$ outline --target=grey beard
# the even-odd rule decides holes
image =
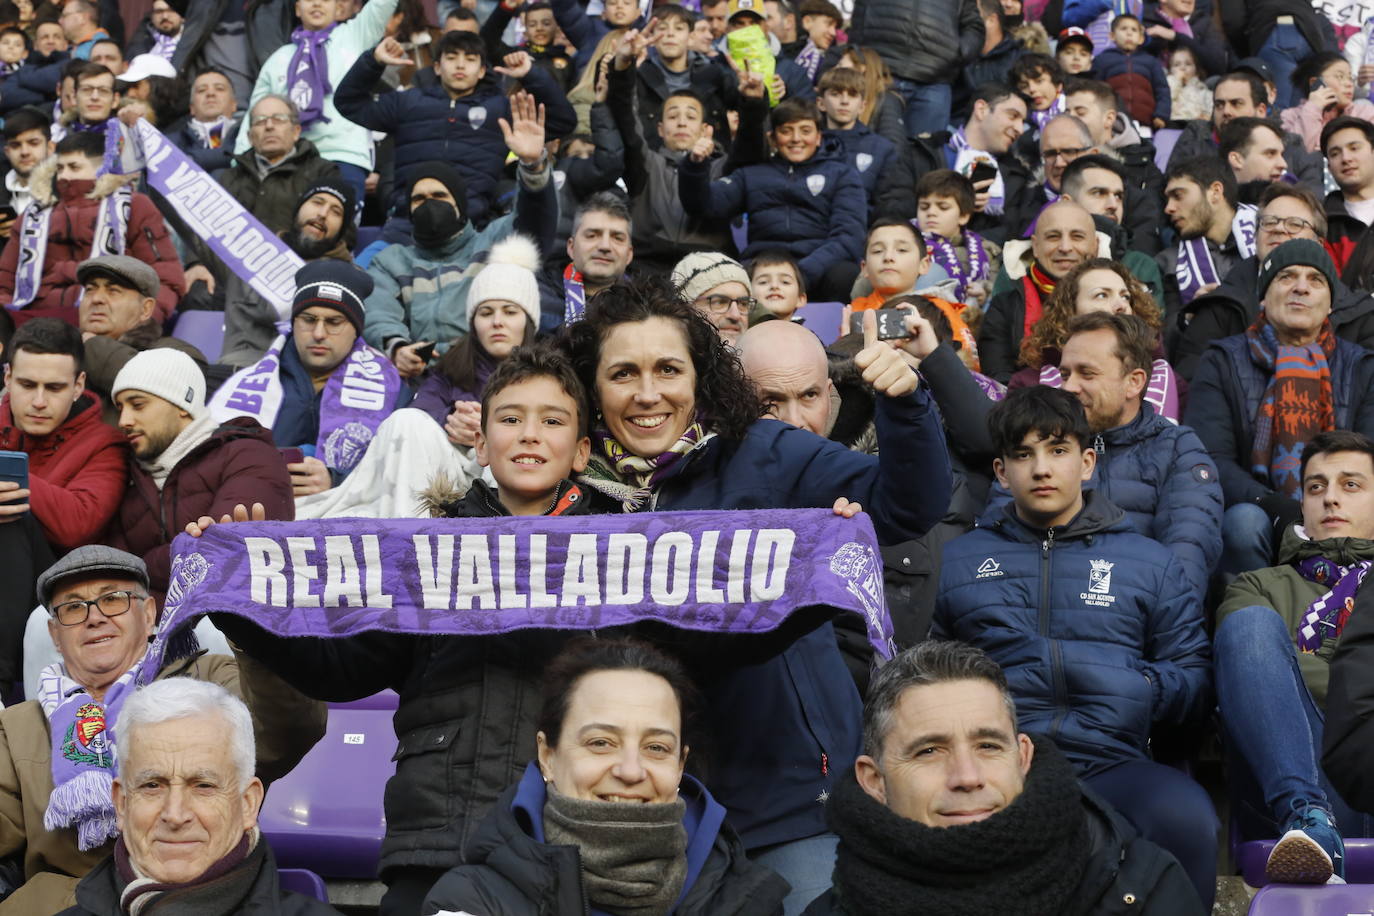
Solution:
[[[318,239],[304,235],[299,228],[294,228],[283,234],[283,239],[289,247],[307,261],[320,259],[336,247],[339,240],[339,236]]]

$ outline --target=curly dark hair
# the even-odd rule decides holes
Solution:
[[[664,277],[651,277],[624,281],[605,290],[589,301],[584,319],[564,328],[561,341],[594,402],[598,400],[597,369],[602,345],[613,327],[620,324],[662,318],[678,322],[686,335],[696,377],[696,409],[704,427],[727,439],[742,439],[750,425],[764,414],[754,386],[748,382],[737,355],[721,341],[716,328],[680,297]],[[595,406],[599,418],[599,402]]]
[[[1163,325],[1163,317],[1147,287],[1136,278],[1126,266],[1117,261],[1104,258],[1093,258],[1074,267],[1056,286],[1055,290],[1045,303],[1042,317],[1022,342],[1019,354],[1019,364],[1038,369],[1044,364],[1047,350],[1060,350],[1068,338],[1068,325],[1076,314],[1080,280],[1087,273],[1094,270],[1111,270],[1125,282],[1132,313],[1145,321],[1151,330],[1158,332]]]

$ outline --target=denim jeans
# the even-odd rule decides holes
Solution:
[[[811,902],[831,889],[838,837],[828,833],[752,851],[749,855],[750,860],[767,866],[787,880],[793,889],[783,902],[785,916],[799,916]]]
[[[1344,836],[1367,836],[1372,818],[1355,812],[1336,795],[1320,768],[1323,717],[1307,688],[1298,665],[1293,633],[1279,613],[1266,606],[1250,606],[1228,614],[1216,631],[1214,651],[1214,674],[1223,729],[1240,778],[1229,780],[1241,808],[1249,809],[1250,835],[1258,828],[1276,835],[1290,815],[1291,803],[1298,799],[1330,807]]]
[[[1291,81],[1291,74],[1303,59],[1312,54],[1313,50],[1296,25],[1288,24],[1277,24],[1256,54],[1271,67],[1277,90],[1277,99],[1274,108],[1279,110],[1291,107],[1298,101],[1294,96],[1295,91]]]
[[[943,131],[948,127],[951,113],[952,91],[950,84],[924,84],[900,78],[894,78],[892,88],[901,94],[906,103],[904,121],[908,137],[915,137],[921,134],[933,134]]]
[[[1212,910],[1216,889],[1217,841],[1219,822],[1207,791],[1180,770],[1146,759],[1125,761],[1105,771],[1083,778],[1082,782],[1108,802],[1145,838],[1173,854],[1188,875],[1209,914]]]
[[[1273,524],[1267,512],[1255,503],[1238,503],[1225,510],[1222,527],[1223,548],[1219,569],[1228,582],[1241,573],[1263,568],[1273,565],[1274,544],[1273,539]]]

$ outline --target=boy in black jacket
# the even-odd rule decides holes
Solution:
[[[567,359],[550,347],[528,346],[515,349],[493,372],[483,392],[481,402],[481,427],[474,446],[479,463],[489,469],[497,485],[495,489],[479,478],[462,498],[439,504],[438,509],[449,518],[588,514],[594,510],[590,503],[597,495],[574,484],[570,477],[586,468],[590,453],[590,405],[586,390]]]

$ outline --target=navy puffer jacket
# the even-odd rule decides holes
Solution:
[[[1090,490],[1084,508],[1069,525],[1044,531],[1030,528],[1016,517],[1012,505],[981,520],[978,528],[945,547],[932,637],[962,640],[983,648],[1003,667],[1016,702],[1019,729],[1051,737],[1085,776],[1124,760],[1144,758],[1153,723],[1182,724],[1206,710],[1210,692],[1209,648],[1200,603],[1176,557],[1168,549],[1134,532],[1122,509]]]
[[[467,207],[463,213],[478,226],[484,225],[504,169],[508,151],[498,120],[512,120],[509,99],[495,80],[486,80],[469,96],[453,100],[439,83],[373,96],[373,90],[385,69],[370,52],[360,55],[335,91],[335,107],[348,119],[371,130],[384,131],[393,137],[396,179],[391,204],[401,213],[408,213],[409,170],[423,162],[437,160],[454,164],[467,183]],[[534,67],[519,82],[545,109],[547,137],[563,137],[576,127],[576,115],[553,77],[540,67]]]
[[[1155,413],[1150,403],[1142,403],[1142,410],[1132,422],[1106,431],[1094,438],[1098,464],[1088,485],[1123,510],[1134,531],[1167,546],[1175,555],[1199,598],[1205,595],[1209,577],[1220,556],[1223,497],[1216,466],[1196,433],[1189,427],[1176,425]],[[997,483],[988,505],[1000,508],[1011,501],[1010,493]]]
[[[1226,506],[1259,500],[1275,490],[1269,480],[1255,477],[1249,468],[1257,414],[1271,377],[1250,358],[1248,342],[1243,332],[1212,343],[1204,355],[1190,384],[1185,423],[1195,429],[1218,467]],[[1334,402],[1335,428],[1374,436],[1374,352],[1337,337],[1337,348],[1330,366]]]
[[[891,141],[875,132],[863,123],[857,123],[849,130],[825,130],[824,135],[839,142],[843,155],[859,174],[871,206],[876,200],[879,178],[887,169],[897,152]]]
[[[696,162],[685,156],[680,166],[679,195],[683,207],[690,215],[723,220],[743,211],[749,213],[748,244],[741,254],[746,259],[768,249],[784,248],[798,260],[808,286],[814,285],[834,262],[861,260],[868,217],[865,188],[857,170],[848,162],[838,141],[826,138],[812,158],[798,165],[776,155],[766,163],[746,166],[717,181],[710,181],[710,161]]]

